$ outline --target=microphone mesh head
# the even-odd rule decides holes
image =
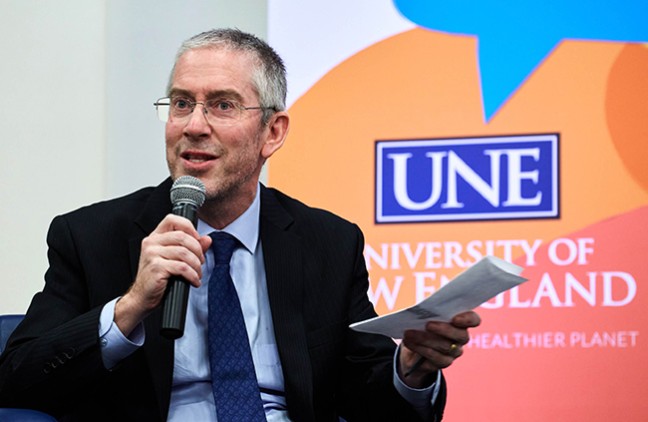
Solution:
[[[181,176],[175,180],[170,191],[170,195],[171,201],[174,206],[181,203],[191,203],[198,207],[202,206],[205,200],[206,190],[202,181],[197,178],[190,176]]]

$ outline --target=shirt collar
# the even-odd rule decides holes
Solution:
[[[237,238],[241,243],[250,253],[254,254],[257,246],[259,235],[260,197],[260,184],[259,184],[252,204],[235,220],[222,230]],[[214,229],[201,219],[198,220],[197,231],[201,236],[208,235],[213,232],[218,230]]]

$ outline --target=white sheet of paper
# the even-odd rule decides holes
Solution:
[[[349,325],[353,330],[381,334],[394,338],[402,338],[404,331],[410,329],[423,330],[427,322],[433,320],[449,322],[456,314],[471,310],[499,294],[520,284],[527,280],[519,275],[523,268],[496,257],[487,256],[458,275],[446,285],[427,298],[413,306],[393,313],[359,322]]]

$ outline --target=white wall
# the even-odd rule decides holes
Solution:
[[[163,94],[176,49],[183,40],[203,30],[223,26],[234,26],[266,38],[266,0],[249,0],[233,2],[222,0],[163,1],[159,0],[0,0],[0,191],[0,267],[4,275],[0,278],[0,314],[25,312],[34,293],[42,289],[44,273],[47,267],[45,237],[49,223],[54,216],[93,202],[124,194],[142,186],[156,184],[167,174],[164,158],[163,125],[156,119],[152,103]]]

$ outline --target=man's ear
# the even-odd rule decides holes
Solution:
[[[284,111],[281,111],[276,113],[272,116],[265,129],[266,134],[264,144],[261,151],[261,154],[264,159],[268,159],[272,155],[283,145],[289,129],[289,117],[288,113]]]

